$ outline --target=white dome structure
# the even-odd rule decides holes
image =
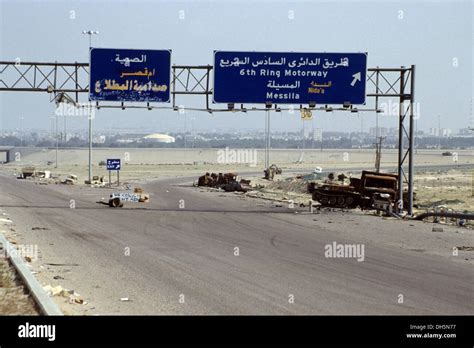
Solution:
[[[161,143],[173,143],[175,142],[175,138],[169,135],[156,133],[157,134],[152,134],[144,136],[143,139],[148,140],[149,140]]]

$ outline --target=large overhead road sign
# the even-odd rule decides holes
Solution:
[[[249,52],[214,51],[214,84],[213,99],[215,103],[246,103],[257,104],[264,103],[287,104],[365,104],[367,53],[317,53]]]
[[[125,49],[91,48],[90,57],[90,82],[89,99],[93,101],[169,102],[170,98],[171,50],[145,50]]]

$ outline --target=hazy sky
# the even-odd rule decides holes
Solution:
[[[43,1],[0,0],[0,61],[12,61],[19,57],[22,61],[67,62],[88,62],[88,39],[81,31],[85,29],[99,30],[100,34],[93,37],[93,47],[172,49],[172,63],[193,65],[212,64],[212,50],[239,50],[321,52],[368,52],[368,66],[394,67],[416,65],[416,100],[419,104],[420,115],[418,129],[437,127],[439,114],[442,127],[455,129],[467,127],[472,116],[473,80],[473,21],[474,7],[471,1],[186,1]],[[15,129],[19,127],[19,118],[23,116],[23,128],[49,128],[54,107],[46,93],[0,92],[0,129]],[[95,129],[109,129],[113,127],[134,127],[152,131],[174,131],[183,129],[184,116],[169,110],[105,110],[101,109],[94,123]],[[199,130],[226,129],[264,129],[264,113],[235,114],[225,113],[212,115],[191,111],[187,115],[189,130],[191,118],[195,118],[195,128]],[[321,113],[315,113],[313,127],[325,130],[361,130],[361,116],[353,113]],[[272,130],[298,130],[303,126],[298,113],[272,114]],[[398,124],[396,116],[380,116],[380,126],[394,127]],[[68,119],[68,126],[77,129],[86,129],[86,119]],[[365,130],[376,123],[374,113],[364,113],[363,126]],[[180,98],[181,104],[203,107],[203,99]]]

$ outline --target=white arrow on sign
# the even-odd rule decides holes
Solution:
[[[361,73],[359,72],[351,76],[355,77],[354,78],[351,83],[351,86],[354,86],[356,82],[357,81],[361,81]]]

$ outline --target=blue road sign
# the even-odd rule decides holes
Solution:
[[[90,52],[90,82],[89,99],[95,101],[125,101],[148,102],[168,102],[170,98],[171,50],[151,50],[117,49],[92,48]]]
[[[215,103],[251,103],[256,104],[269,102],[277,104],[342,104],[346,103],[355,104],[365,104],[367,53],[294,53],[272,52],[244,52],[214,51],[214,86],[213,99]]]
[[[106,163],[107,167],[107,170],[120,170],[121,168],[121,160],[119,159],[107,159]]]

